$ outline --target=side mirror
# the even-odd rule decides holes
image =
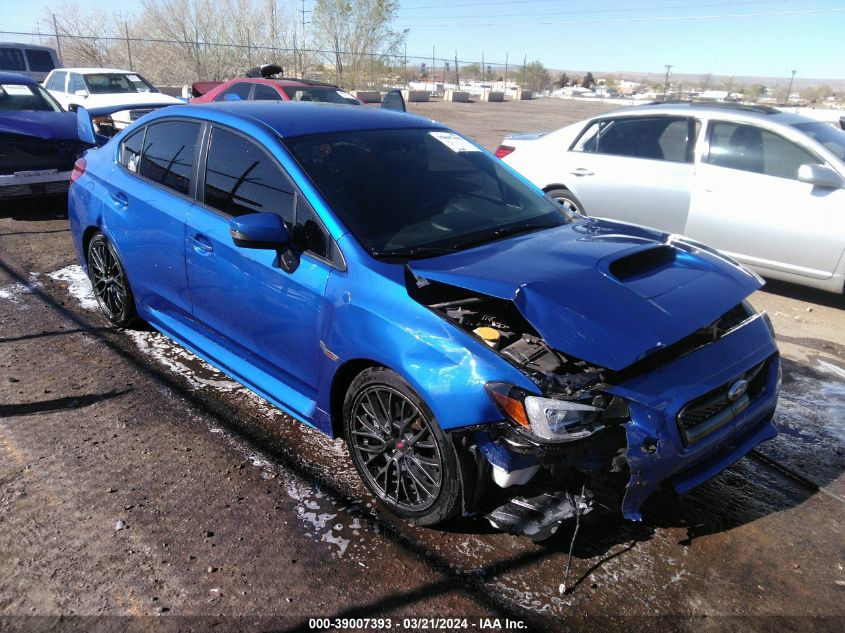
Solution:
[[[800,166],[798,173],[798,180],[802,182],[816,186],[828,188],[845,188],[845,179],[828,166],[815,164],[805,164]]]
[[[407,110],[405,102],[400,89],[394,89],[387,92],[384,97],[381,107],[386,109],[404,112],[408,111]]]
[[[90,95],[88,91],[83,89],[84,90],[75,90],[74,95],[82,98],[86,98]]]
[[[281,250],[287,249],[290,243],[290,236],[281,217],[275,213],[263,212],[234,217],[230,222],[230,233],[235,245],[242,248]]]

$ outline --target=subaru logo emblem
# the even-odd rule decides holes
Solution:
[[[728,397],[731,402],[735,402],[741,398],[746,392],[748,388],[748,382],[745,380],[739,380],[730,386],[728,393]]]

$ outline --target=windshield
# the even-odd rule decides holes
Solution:
[[[139,75],[135,74],[110,73],[84,74],[85,83],[90,94],[140,93],[157,92],[157,90]]]
[[[291,100],[298,101],[308,101],[352,105],[361,105],[361,103],[351,95],[342,90],[336,88],[318,87],[299,87],[285,86],[281,88]]]
[[[558,205],[521,181],[498,160],[455,133],[445,130],[402,129],[362,131],[317,135],[286,140],[286,144],[304,170],[346,225],[366,248],[377,257],[418,258],[459,250],[512,235],[558,226],[569,221]]]
[[[4,83],[0,85],[0,111],[18,111],[22,110],[35,111],[62,112],[62,108],[41,86],[24,84]]]
[[[845,131],[837,128],[830,124],[819,122],[806,123],[794,124],[794,127],[805,133],[824,146],[841,160],[845,162]]]

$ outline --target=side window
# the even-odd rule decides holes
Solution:
[[[54,74],[50,82],[49,89],[60,92],[65,92],[65,81],[67,73],[63,71],[59,71]]]
[[[195,151],[200,126],[198,123],[183,121],[168,121],[149,125],[144,141],[139,173],[149,179],[182,194],[188,194],[191,176],[193,168]]]
[[[309,251],[319,256],[333,261],[338,258],[331,257],[331,252],[333,243],[318,217],[311,207],[300,194],[297,201],[296,212],[296,222],[292,238],[295,245],[303,251]]]
[[[236,82],[217,96],[214,100],[215,102],[222,101],[230,101],[247,100],[252,87],[252,83],[242,82]]]
[[[22,51],[16,48],[10,48],[0,47],[0,70],[5,71],[26,71],[26,67]]]
[[[590,126],[576,143],[572,150],[582,152],[658,160],[685,161],[687,154],[688,123],[686,118],[655,117],[651,118],[638,117],[597,121]]]
[[[49,51],[37,49],[26,49],[25,53],[28,63],[30,71],[37,72],[49,72],[55,68],[54,62],[52,56]]]
[[[131,173],[138,173],[140,158],[144,140],[144,134],[147,128],[142,128],[125,139],[122,143],[120,148],[119,159],[120,164],[127,168]]]
[[[287,226],[292,228],[294,219],[294,200],[293,187],[286,176],[259,146],[243,137],[216,127],[212,133],[206,167],[204,195],[205,204],[226,214],[234,216],[260,212],[273,212],[281,215]]]
[[[83,80],[82,76],[77,73],[70,73],[69,79],[68,92],[72,94],[76,93],[78,91],[87,90],[86,86]]]
[[[272,87],[265,84],[256,84],[253,96],[253,100],[263,100],[280,101],[282,98],[278,91]]]
[[[818,164],[822,162],[812,154],[780,136],[756,126],[725,122],[712,122],[710,134],[710,148],[707,162],[716,166],[752,172],[782,178],[797,179],[798,169],[803,164]]]

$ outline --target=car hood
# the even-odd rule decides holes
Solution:
[[[46,140],[78,140],[77,127],[77,113],[65,112],[29,111],[14,111],[12,112],[0,112],[0,133],[11,134],[18,134]]]
[[[564,353],[609,369],[620,370],[708,325],[763,285],[760,279],[731,260],[706,247],[675,236],[617,222],[590,220],[504,240],[437,258],[411,261],[408,265],[414,275],[491,296],[512,300],[525,318],[550,345]]]

